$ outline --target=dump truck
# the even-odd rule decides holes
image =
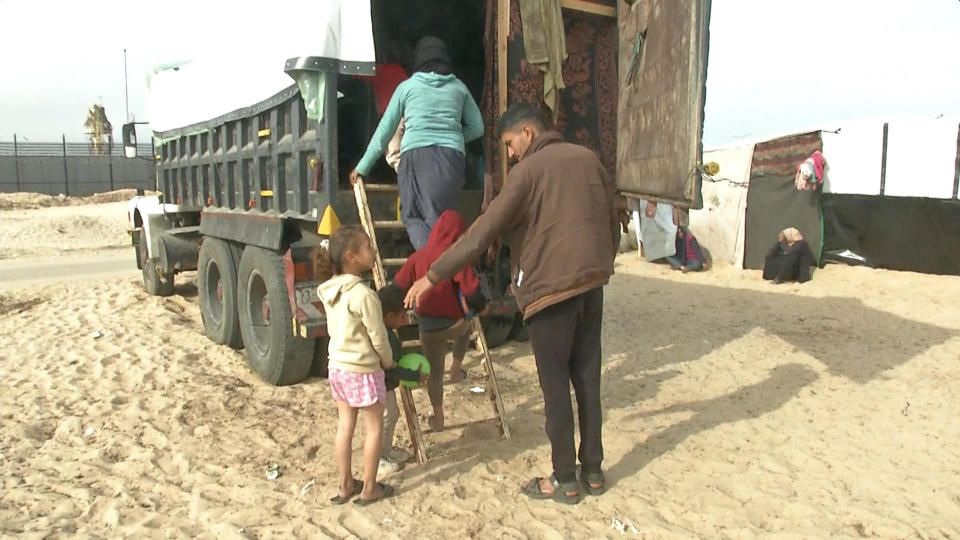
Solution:
[[[254,57],[226,57],[162,66],[151,78],[148,102],[149,127],[156,142],[156,194],[136,197],[129,202],[129,231],[146,292],[161,296],[173,294],[179,273],[194,270],[204,332],[212,342],[244,350],[249,366],[271,385],[299,383],[326,357],[326,325],[311,261],[311,253],[340,223],[357,221],[357,207],[346,175],[358,161],[377,122],[368,77],[374,76],[379,52],[398,42],[411,43],[428,30],[450,43],[455,70],[487,112],[502,113],[511,101],[507,69],[511,53],[506,44],[518,6],[508,0],[472,0],[458,4],[436,0],[330,0],[312,8],[313,32],[301,32],[259,51]],[[682,210],[698,205],[701,137],[710,0],[562,1],[563,10],[604,18],[615,24],[619,43],[616,174],[619,187],[628,197],[667,202]],[[510,257],[505,247],[495,261],[481,268],[493,306],[484,325],[499,332],[492,345],[523,332],[508,290]],[[494,142],[496,150],[467,146],[468,177],[460,208],[468,223],[479,213],[485,197],[491,197],[488,160],[498,162],[494,175],[502,181],[507,165],[502,146]],[[400,262],[412,251],[397,216],[397,233],[377,240],[383,258]],[[389,213],[397,204],[396,192],[372,190],[370,206]],[[136,158],[136,124],[122,127],[126,156]],[[391,170],[380,166],[381,186],[397,183]],[[496,100],[481,99],[489,84],[496,85]],[[482,42],[487,41],[493,57],[484,58]]]

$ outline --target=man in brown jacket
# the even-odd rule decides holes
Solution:
[[[603,290],[613,272],[621,224],[627,221],[623,200],[595,154],[587,148],[564,142],[559,133],[548,131],[541,111],[529,105],[516,105],[507,110],[499,122],[499,133],[511,159],[520,160],[511,170],[499,195],[458,241],[431,265],[430,271],[410,288],[406,300],[411,307],[422,292],[445,280],[480,257],[489,246],[505,233],[512,235],[513,290],[528,327],[536,361],[546,416],[545,429],[551,444],[554,474],[547,478],[534,478],[522,491],[533,498],[575,503],[583,497],[577,480],[577,457],[574,442],[574,420],[569,390],[572,381],[577,401],[580,430],[579,458],[582,488],[594,495],[604,490],[600,387]]]

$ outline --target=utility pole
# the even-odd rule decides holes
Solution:
[[[125,103],[126,121],[130,123],[129,102],[128,84],[127,69],[127,51],[124,47],[123,51],[124,63],[124,73],[125,95]]]

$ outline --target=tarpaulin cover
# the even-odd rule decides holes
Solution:
[[[834,254],[847,250],[865,259],[865,263],[870,267],[938,274],[960,275],[960,201],[928,198],[900,197],[888,197],[848,194],[823,194],[822,199],[824,230],[823,252],[825,260],[844,260]]]
[[[291,19],[303,20],[305,25],[301,30],[272,35],[266,32],[252,50],[219,47],[220,54],[206,53],[188,62],[172,64],[166,69],[152,74],[147,102],[147,114],[151,129],[160,133],[208,121],[268,99],[293,85],[294,81],[284,70],[286,60],[298,57],[319,57],[354,63],[374,63],[375,55],[369,0],[328,0],[321,2],[291,0],[284,3],[283,9],[261,10],[256,17],[257,28],[287,28]],[[218,28],[243,28],[250,23],[250,12],[235,10],[224,14],[225,19],[218,24]],[[211,50],[209,45],[199,41],[197,48],[203,51]],[[309,88],[319,90],[319,81],[313,80]],[[212,36],[222,40],[225,34],[213,31]]]
[[[822,242],[819,202],[820,193],[815,191],[797,191],[794,182],[794,175],[789,175],[754,175],[750,183],[747,199],[744,259],[744,268],[753,269],[762,269],[767,251],[777,242],[779,232],[789,227],[797,228],[803,235],[818,261]]]
[[[653,219],[647,218],[642,211],[648,202],[640,199],[638,203],[641,210],[637,213],[640,224],[640,228],[638,232],[638,240],[642,243],[645,258],[649,261],[653,261],[676,254],[676,241],[677,227],[673,221],[673,206],[663,203],[657,205],[657,210]]]

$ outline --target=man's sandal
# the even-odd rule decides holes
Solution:
[[[549,480],[554,489],[552,493],[546,493],[541,490],[540,483],[543,477],[535,477],[527,484],[522,488],[522,493],[533,499],[540,500],[553,500],[560,503],[567,504],[578,504],[583,498],[578,481],[559,483],[555,475],[551,475]]]
[[[605,478],[603,472],[585,473],[581,472],[580,479],[583,487],[587,494],[594,496],[603,494],[606,490]]]

